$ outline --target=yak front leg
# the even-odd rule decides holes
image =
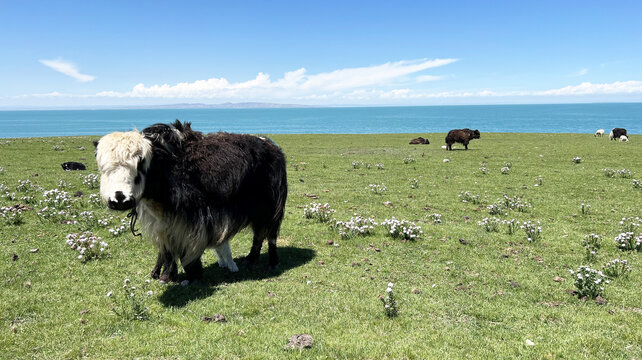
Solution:
[[[159,278],[160,281],[165,282],[175,282],[177,278],[178,274],[178,270],[176,262],[170,252],[164,252],[162,255],[162,260],[164,269],[162,273]]]
[[[182,264],[185,271],[187,279],[190,283],[200,280],[202,278],[203,270],[201,259],[200,257],[187,264]]]
[[[235,262],[233,258],[230,246],[229,241],[227,241],[222,244],[216,247],[215,251],[218,257],[218,263],[220,267],[225,268],[232,272],[238,272],[238,267]]]
[[[157,258],[156,263],[150,274],[153,279],[158,279],[160,276],[163,264],[164,264],[164,258],[161,252],[159,252]]]

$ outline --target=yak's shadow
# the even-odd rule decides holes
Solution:
[[[267,254],[261,254],[258,264],[252,269],[248,269],[243,262],[241,257],[235,260],[239,267],[239,272],[232,273],[226,269],[220,268],[217,263],[213,263],[204,268],[203,277],[198,283],[185,286],[181,286],[180,282],[185,279],[184,273],[180,274],[178,283],[171,283],[158,299],[164,307],[182,307],[186,305],[191,301],[206,298],[210,296],[217,290],[219,285],[223,283],[232,283],[253,280],[258,280],[270,278],[278,276],[290,269],[301,266],[311,260],[315,257],[315,251],[308,249],[304,249],[293,247],[281,247],[278,249],[279,259],[279,268],[276,270],[268,270],[267,266],[268,262],[268,258]]]

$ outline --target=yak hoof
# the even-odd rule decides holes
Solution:
[[[231,272],[238,272],[239,270],[238,266],[237,265],[234,261],[232,261],[227,264],[228,271],[229,270]]]
[[[160,274],[160,270],[157,271],[155,268],[151,273],[151,275],[150,273],[151,278],[155,279],[159,279]]]
[[[166,274],[162,274],[159,278],[159,281],[161,282],[168,283],[176,281],[174,280],[176,279],[169,274],[165,273]]]

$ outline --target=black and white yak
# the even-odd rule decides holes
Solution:
[[[150,275],[163,281],[176,281],[178,272],[176,261],[180,260],[189,281],[196,280],[202,276],[201,256],[207,248],[215,248],[220,266],[236,272],[238,268],[232,256],[229,241],[234,235],[247,226],[251,226],[254,235],[251,251],[245,259],[249,267],[257,263],[263,241],[268,239],[269,268],[277,268],[278,262],[276,242],[282,220],[287,196],[286,159],[281,149],[269,139],[256,136],[221,132],[206,134],[192,130],[191,124],[178,121],[171,124],[155,124],[141,131],[116,132],[103,136],[96,145],[96,158],[101,175],[100,194],[111,210],[132,210],[131,228],[133,233],[137,215],[144,231],[159,251],[156,264]]]
[[[610,133],[609,136],[610,140],[616,140],[620,139],[622,135],[627,135],[627,130],[623,128],[613,128]]]

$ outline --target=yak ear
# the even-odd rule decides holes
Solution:
[[[159,150],[165,151],[171,154],[175,154],[180,149],[181,143],[181,137],[178,135],[181,133],[172,126],[165,124],[155,124],[143,130],[142,135],[151,142],[154,147]]]
[[[94,148],[97,148],[99,142],[95,140],[93,142]]]
[[[179,119],[176,119],[175,122],[171,123],[171,127],[172,125],[177,131],[182,132],[184,131],[183,123],[181,123]]]

